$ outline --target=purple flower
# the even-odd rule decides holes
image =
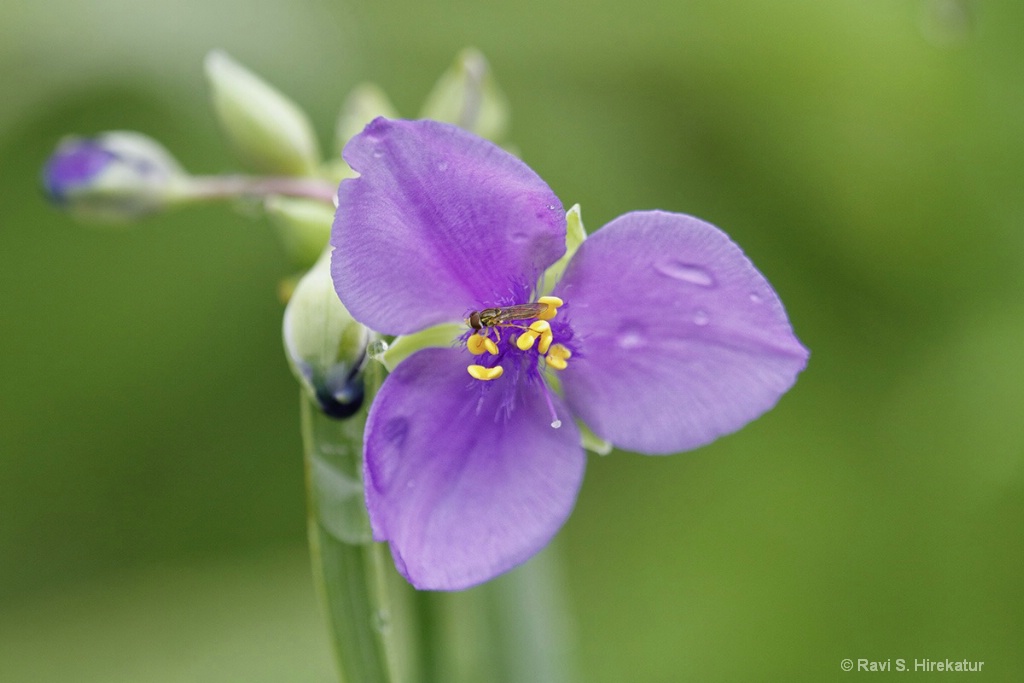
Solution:
[[[386,380],[370,410],[365,436],[365,495],[375,539],[389,542],[398,570],[417,588],[451,590],[486,581],[528,559],[549,541],[572,511],[586,461],[576,420],[619,447],[651,454],[666,454],[697,447],[735,430],[767,411],[791,387],[809,355],[794,335],[776,293],[735,244],[716,227],[688,216],[657,211],[628,213],[584,240],[548,299],[539,297],[543,274],[565,252],[566,216],[554,192],[524,163],[494,145],[457,128],[436,122],[376,120],[348,144],[343,155],[360,177],[342,182],[333,234],[332,275],[341,300],[359,322],[386,334],[408,334],[436,324],[465,321],[465,330],[448,348],[421,349],[400,363]]]

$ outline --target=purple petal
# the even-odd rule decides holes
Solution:
[[[341,182],[338,208],[331,240],[333,247],[332,275],[341,300],[357,320],[383,333],[402,334],[416,331],[433,324],[458,320],[470,310],[495,305],[513,288],[528,289],[542,271],[564,253],[566,221],[560,201],[542,179],[517,158],[489,142],[453,126],[431,121],[394,121],[378,118],[345,146],[344,158],[362,176]]]
[[[565,310],[580,340],[581,352],[561,375],[568,404],[597,434],[621,447],[656,455],[698,447],[735,430],[769,410],[793,384],[809,355],[794,335],[782,305],[773,289],[733,242],[714,226],[689,216],[660,212],[633,212],[615,220],[583,242],[554,293],[567,302]]]
[[[582,479],[585,461],[578,431],[563,404],[552,396],[563,427],[551,428],[552,420],[539,383],[502,386],[503,378],[486,383],[471,379],[466,371],[468,354],[458,349],[423,349],[401,363],[384,383],[371,408],[366,429],[365,485],[374,539],[389,541],[398,570],[418,589],[458,590],[487,580],[523,562],[547,544],[571,512]],[[515,407],[505,416],[510,392],[515,396]]]
[[[91,181],[98,175],[116,158],[114,154],[94,141],[86,139],[75,139],[62,144],[46,163],[43,173],[43,183],[48,194],[55,203],[63,203],[68,192]]]

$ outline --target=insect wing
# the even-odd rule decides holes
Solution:
[[[547,309],[547,304],[539,303],[528,303],[498,308],[486,309],[480,312],[480,321],[485,326],[495,326],[505,324],[515,320],[523,320],[536,318]]]

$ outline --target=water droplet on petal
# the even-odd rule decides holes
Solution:
[[[378,159],[383,157],[384,156],[384,152],[380,150],[374,150],[372,154],[373,158],[374,158]]]
[[[551,423],[551,427],[555,429],[561,428],[562,424],[561,420],[557,419],[552,422]]]
[[[704,287],[714,287],[715,281],[710,272],[700,266],[669,259],[654,266],[659,273],[677,280]]]
[[[750,301],[753,303],[757,304],[762,302],[762,297],[756,293],[751,293],[749,296]]]
[[[710,318],[708,313],[701,309],[699,309],[694,312],[692,320],[695,325],[700,326],[706,326],[709,322]]]
[[[390,347],[386,341],[378,339],[370,343],[367,348],[367,352],[370,358],[376,361],[382,361],[384,355]]]
[[[631,350],[645,346],[646,342],[645,337],[646,327],[641,323],[634,321],[626,321],[619,329],[616,338],[616,342],[619,347],[624,350]]]
[[[514,242],[521,243],[527,242],[530,238],[529,233],[523,232],[513,232],[510,236],[510,240]]]

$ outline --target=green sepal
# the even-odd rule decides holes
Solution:
[[[575,204],[566,212],[566,250],[563,256],[546,270],[543,279],[542,293],[550,294],[556,284],[561,278],[569,262],[586,237],[586,232],[582,222],[580,204]]]
[[[411,334],[398,337],[390,344],[385,352],[379,358],[390,373],[400,362],[420,349],[431,347],[452,347],[456,339],[468,329],[463,325],[455,323],[445,323]]]
[[[314,174],[320,159],[319,148],[312,125],[304,112],[292,101],[275,88],[221,51],[213,51],[207,55],[204,64],[215,109],[224,130],[244,162],[258,172],[298,176]]]
[[[478,50],[468,47],[460,53],[455,62],[440,78],[427,98],[420,114],[421,118],[432,119],[455,124],[480,136],[497,142],[502,140],[506,133],[510,116],[508,100],[497,84],[486,60]]]
[[[581,421],[577,420],[576,424],[581,437],[581,445],[587,450],[602,456],[607,455],[612,452],[613,446],[610,442],[599,437],[590,430],[590,428]]]
[[[323,253],[329,238],[334,216],[334,210],[322,202],[274,195],[267,198],[264,204],[264,209],[277,231],[280,239],[289,257],[296,266],[305,269],[311,267]]]

